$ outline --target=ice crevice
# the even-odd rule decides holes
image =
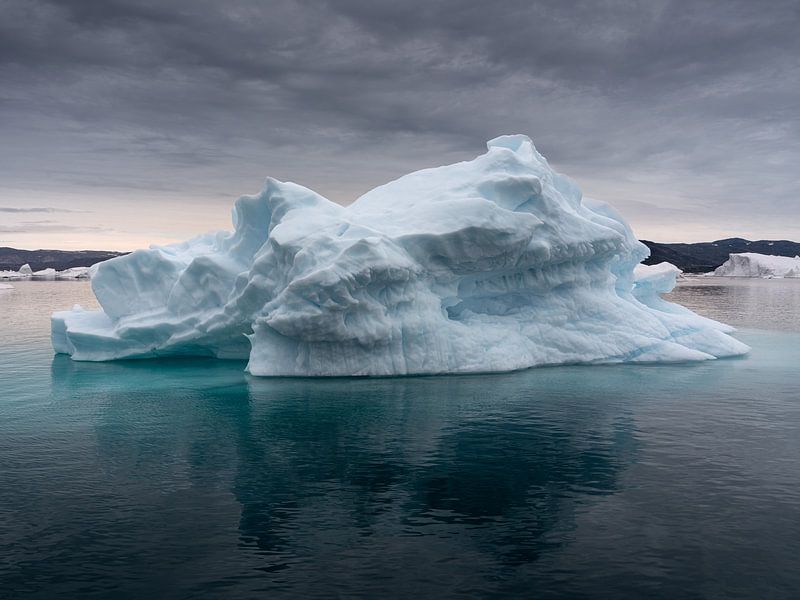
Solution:
[[[575,183],[554,171],[526,136],[516,135],[491,139],[486,153],[470,161],[415,172],[368,192],[345,208],[299,185],[268,178],[261,193],[240,198],[233,207],[233,232],[212,232],[180,244],[141,250],[97,265],[91,282],[102,311],[70,310],[52,315],[53,347],[79,361],[197,355],[248,359],[248,372],[264,376],[394,375],[504,371],[555,364],[701,360],[743,354],[748,348],[729,334],[733,329],[663,300],[659,295],[674,286],[678,271],[670,265],[640,266],[648,251],[612,206],[584,198]]]

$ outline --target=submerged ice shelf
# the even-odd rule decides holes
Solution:
[[[677,270],[670,265],[636,266],[648,253],[619,214],[608,205],[584,199],[573,181],[554,172],[526,136],[510,135],[490,140],[487,153],[467,162],[415,172],[368,192],[345,208],[301,186],[269,178],[259,195],[240,197],[233,209],[234,232],[212,232],[184,243],[138,251],[97,265],[91,284],[103,311],[75,309],[52,315],[53,348],[80,361],[181,355],[247,358],[251,374],[319,376],[486,372],[555,364],[702,360],[745,353],[749,348],[729,335],[732,329],[662,300],[658,294],[674,287]]]

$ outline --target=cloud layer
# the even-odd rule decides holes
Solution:
[[[66,213],[87,212],[85,211],[77,211],[64,208],[46,207],[0,207],[0,213],[22,214],[29,213]]]
[[[81,227],[127,228],[125,236],[113,240],[85,231],[81,239],[93,247],[165,241],[210,227],[224,227],[232,198],[256,190],[266,175],[295,180],[345,204],[371,187],[410,170],[468,158],[482,151],[484,140],[506,132],[528,133],[556,167],[578,180],[586,194],[612,202],[631,220],[640,236],[670,242],[733,236],[800,238],[796,185],[800,146],[800,8],[796,1],[759,3],[738,0],[569,2],[418,0],[396,3],[356,0],[317,2],[298,0],[213,2],[209,0],[63,1],[3,0],[0,29],[0,204],[91,211],[81,218]]]

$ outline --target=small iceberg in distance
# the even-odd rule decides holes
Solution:
[[[47,281],[64,280],[77,280],[90,278],[91,267],[74,267],[59,271],[52,268],[46,268],[39,271],[33,271],[29,264],[25,264],[17,271],[0,270],[0,280],[43,280]]]
[[[32,278],[33,272],[29,264],[24,264],[18,271],[8,270],[0,270],[0,280],[26,280]]]
[[[768,255],[753,253],[738,253],[729,255],[729,259],[709,275],[720,276],[762,278],[800,278],[800,256],[791,257]]]
[[[53,349],[81,361],[192,355],[250,359],[246,370],[260,376],[306,376],[395,375],[510,371],[539,365],[694,361],[744,354],[749,348],[729,335],[733,329],[661,299],[659,294],[673,288],[678,271],[672,266],[636,267],[650,253],[618,213],[607,204],[585,199],[573,181],[554,172],[526,135],[507,135],[488,141],[488,152],[470,161],[415,172],[370,191],[345,208],[304,187],[269,178],[260,194],[237,199],[233,211],[234,232],[213,232],[179,244],[141,250],[96,265],[91,282],[102,311],[59,311],[52,316]]]

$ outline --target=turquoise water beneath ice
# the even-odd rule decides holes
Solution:
[[[137,361],[91,365],[51,356],[47,317],[52,309],[92,303],[87,283],[22,282],[11,292],[0,292],[0,598],[405,598],[409,597],[676,598],[796,598],[800,587],[800,311],[795,282],[734,283],[707,281],[684,284],[673,296],[694,308],[747,325],[784,330],[743,329],[739,336],[754,348],[747,358],[686,365],[547,368],[502,375],[336,380],[254,379],[242,373],[244,363],[207,360]]]

